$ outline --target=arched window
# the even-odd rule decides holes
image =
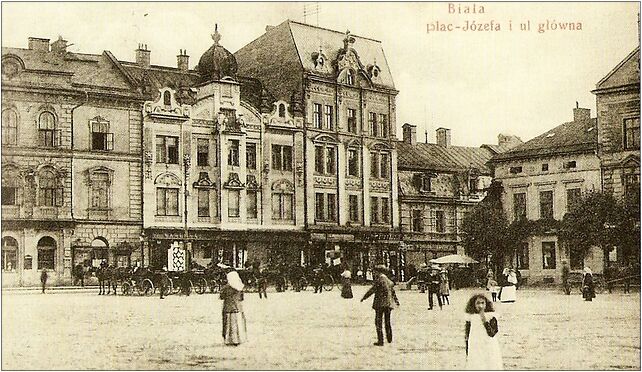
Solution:
[[[39,174],[38,178],[39,184],[39,206],[62,206],[62,188],[60,188],[58,184],[58,180],[56,174],[50,169],[43,169]]]
[[[101,260],[108,260],[108,245],[105,239],[101,237],[98,237],[93,240],[91,244],[92,250],[92,263],[94,267],[99,267]]]
[[[278,113],[279,117],[284,118],[285,118],[285,115],[286,109],[284,104],[280,104],[279,107]]]
[[[349,69],[346,73],[346,83],[349,85],[354,85],[354,75],[352,71],[350,70]]]
[[[54,239],[47,236],[40,239],[37,245],[37,249],[38,253],[37,262],[38,260],[37,266],[38,270],[47,269],[54,270],[55,266],[56,243]]]
[[[163,94],[163,99],[165,107],[166,106],[171,106],[171,94],[169,91],[165,91]]]
[[[15,271],[17,266],[17,262],[18,242],[12,237],[9,236],[2,238],[2,271]]]
[[[45,111],[40,114],[38,119],[38,123],[40,146],[47,147],[54,147],[58,146],[59,142],[59,136],[56,130],[56,120],[54,114],[48,111]]]
[[[10,167],[8,166],[3,169],[2,176],[2,188],[1,186],[2,205],[18,205],[19,180],[19,171],[14,167]]]
[[[16,111],[12,109],[6,109],[2,111],[2,145],[17,145],[18,116]]]

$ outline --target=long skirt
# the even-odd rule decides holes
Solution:
[[[346,278],[342,278],[342,286],[341,297],[350,299],[353,298],[353,293],[351,287],[351,283],[350,279]]]
[[[511,286],[506,286],[502,287],[501,292],[501,296],[500,300],[502,303],[509,302],[515,302],[516,300],[516,287],[513,285],[509,285]]]
[[[585,301],[592,301],[592,299],[596,297],[595,295],[594,286],[592,285],[585,285],[582,290],[583,294],[583,299],[584,297]]]
[[[236,312],[234,313],[223,313],[222,331],[225,345],[238,345],[247,340],[246,320],[243,312]]]

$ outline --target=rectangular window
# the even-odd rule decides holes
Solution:
[[[156,209],[156,215],[161,216],[178,216],[178,189],[172,188],[157,188],[156,193],[157,208]]]
[[[385,197],[381,197],[381,222],[384,223],[389,223],[390,221],[390,209],[389,198]]]
[[[226,128],[230,129],[231,128],[237,130],[239,129],[237,125],[236,118],[236,110],[230,109],[220,109],[220,111],[225,117],[227,121]]]
[[[576,161],[569,161],[564,163],[564,169],[575,169],[576,167]]]
[[[629,196],[639,194],[640,190],[640,174],[631,173],[629,174],[623,174],[624,191],[624,195]]]
[[[436,232],[443,233],[445,232],[446,221],[445,220],[445,215],[444,211],[438,210],[436,211],[435,212],[435,228]]]
[[[385,153],[381,153],[380,156],[380,163],[381,161],[380,170],[380,178],[386,179],[390,177],[390,159],[389,154]]]
[[[379,217],[379,201],[377,197],[371,197],[370,200],[371,220],[371,224],[376,224],[380,222]]]
[[[555,242],[542,242],[542,269],[556,269],[556,253]]]
[[[347,117],[348,131],[351,133],[357,133],[357,129],[356,110],[354,109],[348,108],[347,111]]]
[[[315,196],[315,219],[318,221],[325,221],[325,201],[324,194],[322,193],[316,193]]]
[[[281,193],[274,193],[272,196],[272,220],[293,220],[293,194]]]
[[[257,201],[257,192],[255,191],[247,191],[247,218],[252,219],[256,219],[258,215]]]
[[[432,177],[424,174],[425,175],[421,175],[421,190],[419,191],[427,192],[431,192],[432,185],[431,184]]]
[[[372,136],[377,137],[378,133],[377,114],[372,112],[369,112],[369,121],[368,119],[370,131]]]
[[[2,205],[16,205],[17,203],[17,187],[12,187],[2,186],[1,189],[1,196],[2,200],[1,201]]]
[[[349,221],[354,222],[358,222],[359,220],[359,208],[358,195],[349,195]]]
[[[638,117],[636,118],[630,118],[624,119],[624,148],[627,150],[640,149],[640,118]]]
[[[207,139],[199,139],[201,138],[197,139],[197,165],[200,166],[208,166],[209,164],[209,140]]]
[[[314,103],[313,108],[314,109],[313,114],[313,121],[314,127],[318,129],[322,129],[322,105],[317,103]]]
[[[246,143],[246,167],[249,169],[256,169],[256,161],[257,157],[256,144],[252,143]]]
[[[385,138],[389,136],[389,126],[388,119],[386,114],[379,114],[379,124],[381,128],[380,132],[380,136]]]
[[[416,209],[411,211],[411,228],[413,232],[419,232],[423,231],[423,220],[422,211],[418,209]]]
[[[477,192],[478,190],[478,178],[474,177],[471,177],[469,180],[469,192],[472,193]]]
[[[378,153],[374,152],[371,152],[371,161],[370,174],[372,178],[378,178],[379,176],[379,158]]]
[[[581,194],[581,189],[579,188],[574,188],[572,189],[567,189],[567,212],[572,210],[574,206],[578,205],[579,200],[580,202]]]
[[[210,215],[210,199],[209,190],[205,189],[198,189],[198,217],[209,217]]]
[[[228,217],[239,217],[240,215],[240,191],[238,190],[229,190],[228,193]]]
[[[513,166],[515,167],[510,167],[510,172],[511,174],[515,174],[522,173],[522,167],[520,166]]]
[[[178,137],[168,136],[156,136],[156,163],[174,164],[178,164]]]
[[[228,143],[229,148],[228,155],[228,165],[233,166],[239,166],[239,141],[237,140],[229,140]]]
[[[526,193],[517,193],[513,195],[513,206],[514,216],[515,220],[526,219]]]
[[[324,119],[324,123],[325,129],[333,130],[333,113],[334,107],[326,104],[325,108]]]
[[[272,145],[272,169],[286,171],[292,171],[292,147],[283,145]]]
[[[114,140],[113,133],[109,133],[109,122],[91,122],[91,132],[92,150],[105,151],[109,151],[113,150]]]
[[[351,176],[359,176],[359,150],[357,149],[348,149],[348,175]]]
[[[336,199],[336,195],[334,194],[326,194],[327,208],[327,213],[326,220],[329,221],[335,221],[337,220],[336,209],[337,211]]]
[[[553,205],[553,191],[551,190],[549,191],[540,191],[539,196],[540,194],[540,219],[553,219],[554,212]]]
[[[324,147],[322,146],[315,146],[315,172],[320,174],[324,174],[325,173],[324,168]]]
[[[543,165],[542,163],[542,168],[540,169],[544,172],[547,172],[549,170],[549,166],[548,163],[544,163]]]
[[[285,220],[293,220],[293,194],[282,194],[282,219]]]
[[[520,243],[516,251],[516,265],[518,269],[528,270],[529,268],[529,248],[528,243]]]
[[[110,182],[108,173],[101,172],[98,172],[90,174],[91,186],[90,207],[96,209],[107,209],[109,206],[109,188]]]

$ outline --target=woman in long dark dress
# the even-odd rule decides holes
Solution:
[[[583,297],[585,301],[592,301],[592,299],[596,297],[595,295],[595,291],[592,273],[591,269],[588,267],[584,267],[584,274],[582,284],[582,289]]]
[[[342,273],[341,275],[342,285],[341,297],[349,299],[353,298],[353,293],[351,287],[351,274],[350,270],[346,268]]]
[[[220,297],[223,301],[222,318],[222,334],[226,345],[238,346],[247,339],[246,319],[245,318],[242,305],[244,284],[243,284],[237,271],[230,271],[227,275],[227,284],[221,290]]]

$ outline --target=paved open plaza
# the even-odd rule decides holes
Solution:
[[[236,348],[223,346],[221,334],[221,302],[215,294],[167,297],[164,301],[156,297],[99,296],[93,293],[2,294],[2,369],[364,369],[460,369],[464,367],[465,353],[463,309],[473,290],[458,290],[451,293],[451,305],[431,311],[427,311],[427,294],[397,289],[401,307],[393,311],[394,343],[381,347],[372,346],[376,338],[373,322],[372,298],[358,302],[368,287],[354,287],[355,299],[343,300],[338,290],[316,294],[311,291],[278,293],[270,292],[267,300],[260,300],[255,292],[246,294],[244,303],[249,337],[248,342]],[[584,302],[579,294],[565,296],[561,292],[525,289],[518,291],[518,301],[513,304],[498,304],[500,342],[506,369],[640,369],[640,294],[599,294],[593,303]]]

